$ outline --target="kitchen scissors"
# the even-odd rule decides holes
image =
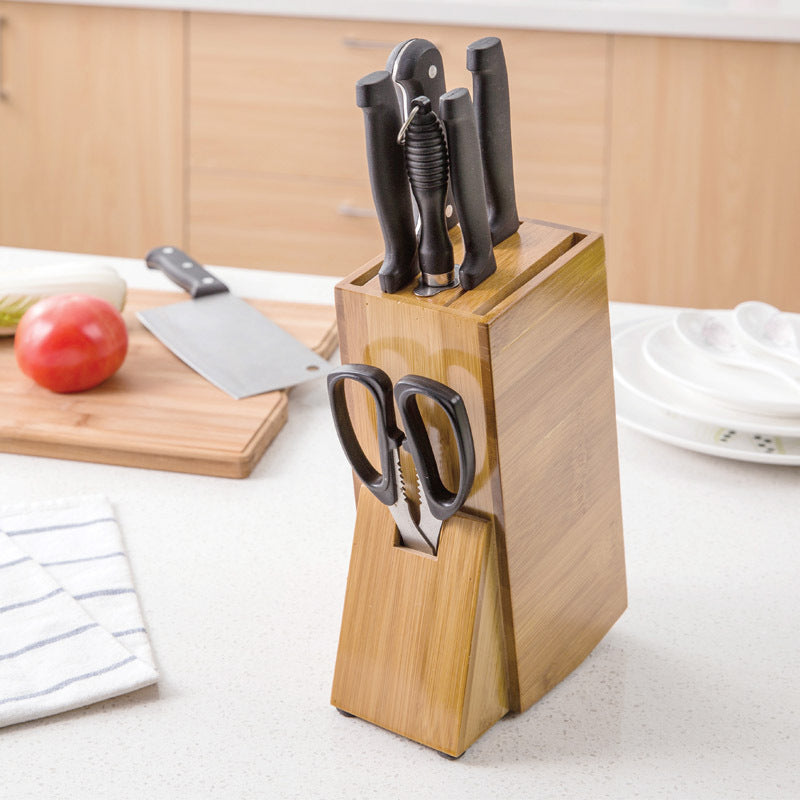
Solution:
[[[331,372],[327,379],[330,403],[338,436],[349,462],[361,481],[375,497],[389,508],[405,547],[436,555],[442,523],[460,509],[472,488],[475,472],[475,455],[471,428],[462,397],[454,390],[437,381],[417,375],[406,375],[393,386],[390,378],[379,368],[363,364],[348,364]],[[454,432],[459,462],[459,483],[456,492],[451,492],[442,482],[427,429],[419,410],[417,395],[428,397],[444,411]],[[345,381],[349,379],[361,384],[369,391],[375,404],[381,471],[375,469],[362,449],[354,430],[345,395]],[[406,494],[400,459],[401,445],[411,454],[417,474],[420,502],[417,522]],[[395,399],[405,433],[397,427],[394,406]]]

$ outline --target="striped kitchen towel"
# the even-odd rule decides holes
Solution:
[[[129,692],[157,682],[157,673],[118,526],[110,503],[102,496],[91,496],[37,504],[29,507],[0,507],[0,726],[41,718]]]

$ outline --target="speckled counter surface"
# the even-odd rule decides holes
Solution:
[[[364,722],[340,716],[328,703],[355,517],[350,474],[332,427],[322,381],[292,390],[289,421],[249,479],[239,481],[0,454],[0,504],[102,491],[110,498],[118,515],[161,675],[159,686],[55,717],[0,729],[1,798],[192,798],[458,798],[468,800],[645,798],[795,800],[800,796],[796,751],[800,733],[800,632],[800,525],[796,514],[800,469],[748,464],[693,454],[621,429],[619,438],[630,607],[586,662],[528,712],[501,720],[456,762]],[[223,273],[237,291],[324,301],[331,297],[332,280],[233,271]],[[132,282],[162,282],[139,262],[115,261]],[[43,255],[0,248],[0,266],[42,260]],[[622,319],[646,312],[639,306],[612,305],[613,317]]]

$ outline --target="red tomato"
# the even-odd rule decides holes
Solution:
[[[103,299],[86,295],[73,294],[52,296],[39,301],[24,314],[16,330],[14,344],[17,362],[22,371],[37,383],[53,391],[62,393],[82,391],[98,385],[116,372],[124,361],[128,346],[127,330],[121,314],[109,303]]]

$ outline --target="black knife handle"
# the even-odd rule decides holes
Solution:
[[[367,157],[372,194],[385,245],[384,260],[379,272],[379,283],[383,292],[394,293],[411,281],[418,271],[417,244],[409,184],[406,176],[402,146],[396,142],[402,122],[393,83],[388,71],[378,71],[365,76],[356,83],[356,103],[364,112]]]
[[[445,93],[440,100],[440,116],[446,132],[450,165],[450,177],[452,192],[460,222],[464,246],[464,255],[459,272],[459,284],[466,290],[472,289],[495,271],[496,265],[487,213],[487,209],[479,142],[472,103],[467,88],[458,88]]]
[[[149,251],[145,257],[147,268],[161,270],[168,278],[195,298],[229,291],[228,287],[221,281],[210,273],[200,264],[178,248],[171,246],[162,246]]]
[[[440,96],[446,92],[445,74],[442,55],[436,46],[428,40],[415,38],[400,43],[394,48],[387,61],[387,68],[398,88],[398,97],[405,119],[410,112],[413,99],[420,96],[429,97],[433,109],[438,110]],[[448,189],[446,205],[446,217],[448,229],[454,227],[458,220],[452,196]]]
[[[462,506],[470,492],[474,479],[476,463],[473,438],[467,412],[461,395],[450,387],[431,379],[415,375],[408,375],[397,381],[393,390],[406,436],[404,447],[411,453],[418,476],[432,513],[436,519],[445,520],[451,516]],[[417,401],[417,395],[423,395],[431,399],[443,409],[453,430],[457,449],[459,465],[459,485],[455,493],[448,490],[442,482],[425,423],[421,416]]]
[[[506,64],[501,41],[496,37],[485,37],[469,45],[467,49],[467,68],[473,75],[473,94],[479,140],[482,152],[489,220],[493,244],[498,244],[516,231],[520,223],[517,212],[513,172],[509,90]]]
[[[447,147],[443,128],[438,117],[431,107],[430,99],[424,96],[415,98],[412,102],[412,111],[417,108],[405,133],[405,154],[406,168],[412,191],[419,209],[421,226],[418,253],[420,269],[424,276],[448,276],[446,283],[451,283],[454,270],[453,248],[446,226],[445,209],[449,169]]]

